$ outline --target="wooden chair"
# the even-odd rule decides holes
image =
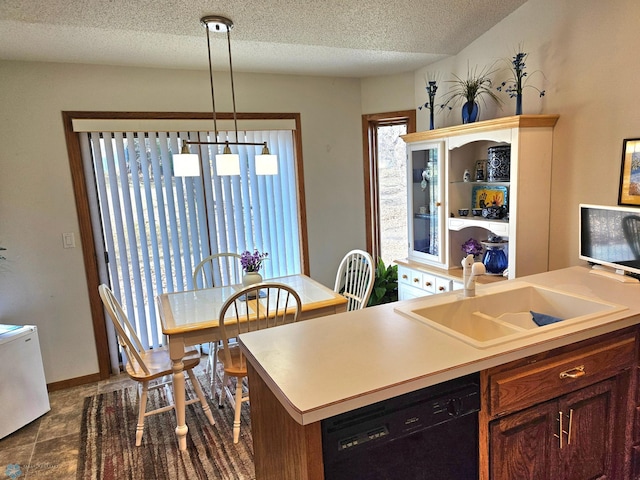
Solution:
[[[224,376],[219,403],[221,407],[226,394],[233,397],[229,390],[230,376],[236,379],[233,433],[233,440],[235,444],[239,441],[241,407],[243,402],[249,401],[248,392],[243,394],[243,378],[247,376],[247,370],[246,361],[237,343],[230,343],[229,340],[239,334],[266,328],[271,328],[288,323],[297,322],[302,303],[299,296],[295,290],[285,284],[264,282],[246,287],[231,296],[223,305],[220,312],[219,322],[222,341],[222,346],[218,353],[218,357],[224,368]]]
[[[241,255],[234,253],[216,253],[205,258],[194,268],[193,279],[193,285],[195,289],[207,288],[237,284],[241,283],[242,268],[240,263]]]
[[[172,400],[171,384],[172,364],[167,347],[149,350],[145,350],[117,299],[107,285],[101,284],[99,288],[99,293],[106,310],[114,325],[119,343],[126,358],[126,365],[125,369],[130,378],[138,382],[138,421],[136,431],[136,446],[140,446],[143,434],[145,417],[151,415],[175,409],[173,403],[150,411],[146,410],[147,405],[148,391],[160,388],[167,388],[167,397]],[[185,352],[185,356],[183,360],[185,373],[191,382],[197,398],[188,400],[184,403],[188,405],[200,401],[204,412],[211,425],[215,424],[212,413],[198,381],[192,370],[200,361],[200,354],[194,347]],[[168,377],[169,381],[162,378]]]
[[[215,286],[224,286],[237,284],[241,284],[242,267],[240,261],[241,255],[234,253],[217,253],[206,257],[195,267],[193,275],[193,285],[195,289],[207,288],[211,288]],[[209,375],[211,393],[211,397],[215,398],[216,385],[217,381],[216,369],[217,365],[217,352],[219,346],[217,342],[210,342],[208,346],[209,355],[205,373]]]
[[[640,259],[640,216],[636,215],[628,215],[623,218],[623,229],[624,235],[634,255],[635,259]]]
[[[374,285],[375,275],[375,271],[372,257],[368,252],[356,249],[347,253],[341,262],[336,277],[334,291],[341,294],[347,298],[347,311],[358,310],[366,307]]]

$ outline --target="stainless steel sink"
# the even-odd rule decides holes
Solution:
[[[564,327],[625,310],[627,307],[521,282],[506,282],[504,286],[497,291],[484,292],[480,289],[475,297],[463,298],[458,295],[443,295],[441,299],[431,297],[422,304],[415,302],[394,308],[400,313],[416,319],[478,348],[485,348],[554,329]],[[562,319],[562,321],[539,327],[533,320],[530,311],[548,315]]]

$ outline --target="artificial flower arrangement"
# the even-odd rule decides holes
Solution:
[[[463,118],[466,114],[470,117],[473,110],[480,99],[486,105],[485,97],[489,97],[499,104],[502,103],[501,99],[493,92],[492,87],[493,83],[491,77],[497,70],[490,66],[484,68],[479,71],[476,66],[472,71],[468,65],[467,78],[462,78],[454,74],[455,79],[447,82],[453,83],[453,86],[446,95],[445,102],[439,107],[451,110],[453,106],[464,99],[463,112]]]
[[[268,253],[262,253],[255,249],[253,253],[249,251],[242,252],[240,261],[242,267],[245,272],[258,272],[262,265],[264,260],[268,257]]]
[[[526,65],[525,61],[529,53],[522,52],[522,47],[519,47],[519,51],[514,55],[509,63],[509,66],[512,76],[511,80],[504,81],[496,88],[499,92],[503,91],[508,94],[510,98],[516,98],[516,115],[522,114],[522,95],[524,87],[530,87],[537,91],[540,97],[545,96],[545,91],[527,83],[530,77],[526,71]],[[538,69],[531,74],[540,73],[544,76]]]
[[[434,130],[434,118],[435,98],[438,87],[437,86],[437,81],[434,79],[425,79],[427,83],[426,87],[428,97],[428,101],[422,105],[418,106],[418,109],[421,110],[424,108],[429,110],[430,118],[430,130]]]
[[[482,252],[483,248],[481,244],[476,240],[472,238],[463,243],[460,249],[467,255],[471,254],[475,257],[479,256]]]

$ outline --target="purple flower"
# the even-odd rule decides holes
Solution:
[[[242,268],[247,272],[258,272],[261,267],[264,260],[268,257],[268,253],[261,253],[256,249],[253,253],[246,251],[241,254],[241,260],[240,258]]]
[[[462,244],[461,249],[466,255],[472,254],[475,258],[482,253],[483,246],[479,242],[472,238],[471,238]]]

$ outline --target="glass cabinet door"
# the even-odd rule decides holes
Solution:
[[[444,146],[442,142],[414,144],[408,146],[408,179],[409,249],[409,258],[421,261],[442,265],[444,260],[443,223],[443,158]]]

